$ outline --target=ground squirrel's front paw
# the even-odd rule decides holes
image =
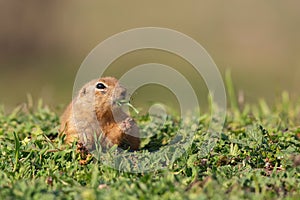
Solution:
[[[132,127],[134,124],[134,120],[131,118],[129,117],[127,118],[123,121],[121,122],[120,126],[121,130],[125,132],[132,128]]]

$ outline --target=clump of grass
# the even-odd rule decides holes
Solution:
[[[216,145],[204,150],[208,153],[203,154],[203,147],[205,143],[205,138],[209,136],[206,131],[209,125],[209,115],[203,115],[190,120],[192,126],[181,129],[180,122],[170,115],[162,126],[156,127],[147,124],[148,116],[139,116],[136,120],[143,131],[151,133],[152,136],[143,140],[141,154],[147,156],[150,151],[157,152],[156,157],[151,157],[153,163],[159,162],[163,159],[173,159],[162,152],[157,151],[173,140],[179,130],[183,133],[192,131],[192,127],[196,127],[192,142],[184,154],[170,161],[165,169],[156,169],[146,173],[132,173],[116,170],[105,165],[100,159],[94,160],[86,165],[80,165],[75,146],[67,146],[62,143],[63,139],[57,132],[59,123],[58,115],[40,102],[36,107],[22,106],[7,114],[0,110],[0,199],[26,198],[31,199],[83,199],[204,199],[300,199],[300,102],[290,102],[287,92],[283,94],[280,100],[272,107],[262,100],[255,105],[245,104],[239,107],[238,102],[233,102],[228,110],[225,124],[222,132],[216,139]],[[232,90],[231,101],[236,94]],[[230,79],[227,83],[232,86]]]

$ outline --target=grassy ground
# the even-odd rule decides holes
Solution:
[[[57,128],[59,121],[58,115],[42,104],[33,107],[30,103],[19,107],[9,114],[0,113],[0,199],[26,198],[31,199],[93,199],[97,198],[104,199],[244,199],[300,199],[300,126],[300,103],[291,103],[288,94],[284,93],[273,108],[269,108],[265,102],[261,100],[254,106],[246,105],[239,105],[234,98],[234,91],[229,89],[231,107],[228,111],[226,121],[223,130],[216,139],[216,145],[203,155],[202,148],[209,121],[209,115],[203,115],[192,120],[193,127],[197,127],[192,143],[185,153],[178,158],[165,169],[158,169],[148,173],[131,173],[119,171],[104,165],[101,160],[93,159],[86,165],[79,165],[80,156],[76,153],[76,146],[66,147],[62,144],[63,137],[57,136]],[[179,123],[171,118],[168,119],[164,126],[155,129],[146,125],[144,116],[138,119],[142,130],[155,132],[157,134],[148,139],[143,140],[143,150],[146,155],[147,149],[155,150],[167,143],[178,129]],[[162,155],[155,159],[162,159]]]

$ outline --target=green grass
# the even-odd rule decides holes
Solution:
[[[235,101],[232,83],[228,81],[226,86],[230,88],[230,102],[234,104],[227,111],[226,121],[223,130],[216,138],[216,145],[212,148],[205,148],[206,129],[209,125],[210,117],[207,113],[191,120],[191,127],[196,127],[193,141],[184,154],[177,158],[164,169],[154,169],[150,172],[134,173],[119,171],[104,165],[102,161],[95,159],[86,165],[80,165],[75,145],[69,147],[64,146],[62,136],[57,135],[57,128],[59,124],[59,116],[41,103],[36,106],[32,106],[32,102],[22,105],[9,114],[4,114],[3,108],[0,112],[0,199],[97,199],[169,199],[300,199],[300,125],[300,102],[290,102],[288,93],[283,93],[282,97],[277,100],[275,106],[270,108],[265,101],[259,100],[256,106]],[[147,117],[139,117],[138,121],[143,131],[157,133],[142,142],[142,156],[148,152],[163,149],[179,129],[181,123],[170,116],[162,127],[154,127],[146,124]],[[152,158],[152,164],[166,157],[163,152]],[[188,127],[184,129],[185,133],[191,131]]]

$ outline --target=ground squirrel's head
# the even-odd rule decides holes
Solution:
[[[120,100],[124,100],[126,96],[126,89],[120,85],[117,79],[112,77],[101,77],[103,78],[93,80],[84,85],[79,92],[73,103],[73,108],[74,118],[77,123],[83,121],[83,117],[85,121],[93,121],[97,115],[97,118],[105,118],[109,119],[112,115],[114,119],[117,118],[119,114],[122,110],[118,103]],[[92,113],[96,114],[94,116]]]
[[[93,106],[98,110],[100,109],[104,111],[108,109],[113,109],[118,106],[117,103],[120,99],[121,100],[125,99],[126,93],[126,89],[120,85],[117,79],[112,77],[104,77],[102,78],[93,80],[86,84],[80,91],[77,100],[81,107],[84,103],[87,107],[88,105]]]

